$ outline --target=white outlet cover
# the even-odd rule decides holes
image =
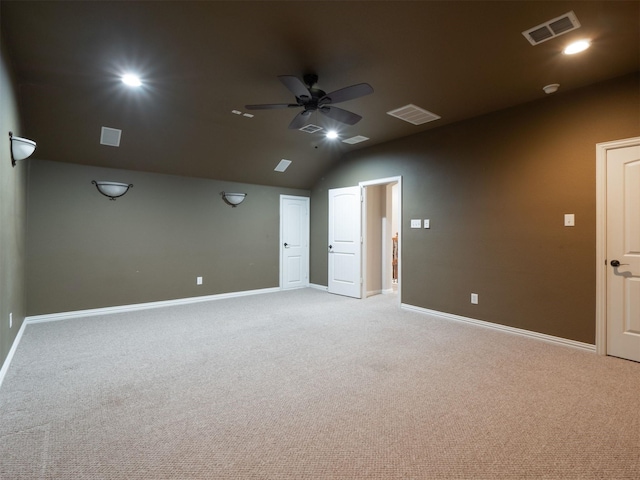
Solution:
[[[565,214],[564,217],[564,226],[575,226],[575,214]]]
[[[474,304],[478,304],[478,294],[474,293],[472,293],[471,296],[471,303]]]
[[[203,281],[203,277],[197,277],[197,285],[202,285]]]
[[[429,229],[430,227],[430,220],[428,219],[424,219],[424,227],[425,229]]]
[[[411,219],[411,227],[412,229],[419,228],[417,229],[421,228],[422,223],[420,219]]]

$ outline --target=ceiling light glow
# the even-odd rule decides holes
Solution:
[[[142,85],[142,83],[139,77],[133,74],[126,74],[122,76],[122,80],[126,85],[134,87],[138,87]]]
[[[584,51],[590,47],[590,42],[587,40],[581,40],[576,42],[575,42],[566,47],[563,51],[564,54],[569,55],[575,54]]]
[[[334,139],[338,138],[338,133],[334,130],[330,130],[326,133],[326,137],[329,139]]]

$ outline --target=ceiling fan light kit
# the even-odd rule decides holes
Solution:
[[[353,85],[328,93],[314,87],[318,80],[318,76],[314,74],[308,74],[303,76],[303,81],[293,75],[283,75],[278,77],[285,86],[295,97],[297,103],[279,104],[266,104],[246,105],[245,109],[252,110],[294,108],[302,107],[303,111],[297,114],[289,125],[289,129],[300,129],[306,125],[311,115],[317,111],[331,119],[347,125],[354,125],[361,120],[361,116],[349,111],[333,106],[335,104],[358,98],[373,93],[373,89],[367,82]]]

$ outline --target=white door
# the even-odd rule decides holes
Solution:
[[[280,237],[280,256],[281,260],[280,275],[280,283],[281,289],[299,288],[309,286],[309,198],[281,195],[280,200],[280,224],[281,228]]]
[[[361,298],[361,190],[359,186],[329,190],[329,211],[328,228],[329,232],[328,245],[328,292],[357,298]]]
[[[607,278],[607,354],[640,362],[640,145],[636,145],[607,151],[607,182],[606,191],[607,211],[606,215],[607,229],[606,238]]]

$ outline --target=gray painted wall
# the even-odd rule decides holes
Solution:
[[[310,196],[307,191],[94,167],[47,161],[31,161],[29,165],[29,195],[27,289],[27,314],[34,315],[175,299],[275,287],[279,286],[279,194]],[[114,201],[102,196],[90,182],[95,179],[131,183],[135,186],[124,196]],[[247,199],[238,207],[232,208],[223,202],[219,194],[222,190],[248,192]],[[203,276],[203,285],[196,286],[196,276]]]
[[[25,317],[25,282],[24,278],[25,264],[26,200],[26,163],[20,162],[15,168],[11,166],[9,131],[18,136],[28,136],[28,132],[21,131],[16,84],[13,78],[4,43],[0,41],[0,97],[1,101],[0,116],[0,365],[3,364],[8,354]],[[13,325],[9,327],[9,313],[13,313]]]
[[[636,74],[564,94],[558,93],[535,102],[357,151],[344,159],[336,169],[325,174],[312,189],[311,283],[327,285],[327,190],[354,185],[359,182],[399,175],[403,177],[402,246],[402,302],[418,306],[589,343],[595,343],[595,143],[640,135],[640,77]],[[410,219],[431,219],[431,229],[409,229]],[[576,214],[576,227],[563,227],[563,214]],[[479,293],[479,305],[470,304],[470,293]]]

